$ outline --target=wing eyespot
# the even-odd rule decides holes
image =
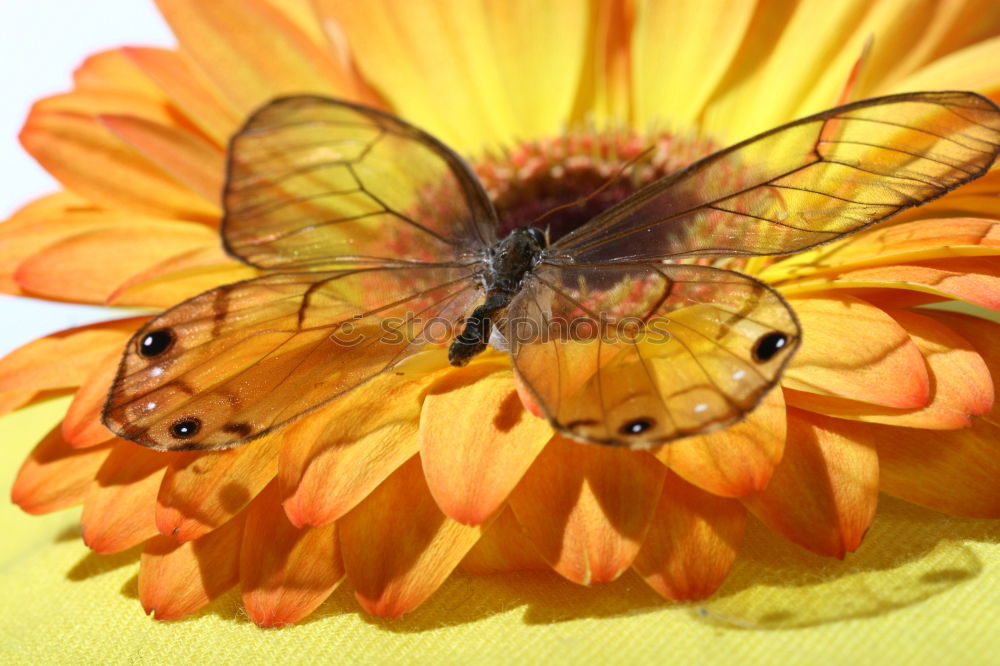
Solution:
[[[788,335],[778,332],[771,332],[760,337],[756,342],[752,350],[753,359],[758,363],[763,363],[768,361],[775,357],[781,349],[787,345],[790,339]]]
[[[640,417],[642,418],[633,419],[627,422],[619,428],[619,433],[625,436],[632,436],[639,435],[650,430],[655,427],[656,423],[655,419],[648,417]]]
[[[161,355],[171,348],[176,340],[176,335],[171,328],[164,328],[151,331],[138,340],[137,350],[140,355],[145,358],[153,358]]]
[[[169,429],[170,434],[176,439],[189,439],[199,433],[203,424],[200,419],[193,417],[183,417],[172,424]]]

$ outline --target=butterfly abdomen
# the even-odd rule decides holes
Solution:
[[[452,342],[449,348],[449,362],[454,366],[464,366],[476,355],[485,350],[491,335],[493,321],[504,312],[520,289],[525,276],[539,263],[546,244],[544,234],[534,227],[515,228],[511,233],[488,250],[485,270],[481,277],[486,293],[485,302],[476,308],[466,320],[463,330]]]

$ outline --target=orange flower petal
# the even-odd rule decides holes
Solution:
[[[245,113],[275,97],[286,94],[308,92],[365,101],[364,88],[351,69],[344,63],[331,57],[278,8],[262,0],[214,0],[210,2],[197,2],[190,0],[157,0],[157,5],[178,39],[182,53],[192,59],[229,103]]]
[[[173,454],[165,454],[170,460],[156,500],[156,526],[160,533],[170,536],[180,542],[197,539],[227,522],[246,507],[276,475],[278,454],[282,439],[281,433],[266,436],[234,449],[196,454],[174,458]]]
[[[138,96],[166,102],[166,98],[162,91],[129,59],[121,48],[97,53],[86,58],[73,74],[73,82],[77,89],[96,92],[119,92],[128,91]]]
[[[926,428],[935,430],[961,428],[969,425],[971,416],[984,414],[991,409],[993,402],[993,385],[989,370],[982,358],[968,341],[931,317],[909,311],[897,310],[888,313],[906,329],[925,357],[930,378],[931,400],[925,408],[900,410],[854,401],[791,390],[785,390],[786,400],[792,406],[841,418],[915,428]]]
[[[111,386],[117,373],[119,363],[123,350],[113,349],[96,366],[92,372],[84,381],[74,397],[62,422],[62,435],[70,445],[76,448],[87,448],[110,440],[115,436],[101,423],[101,414]]]
[[[480,537],[483,528],[465,526],[446,517],[437,506],[425,483],[419,459],[414,457],[396,471],[339,522],[344,565],[355,588],[355,596],[365,610],[379,617],[398,617],[416,608],[440,586]]]
[[[1000,441],[1000,425],[974,418],[972,428],[945,432],[933,432],[916,429],[873,426],[880,468],[882,490],[907,501],[954,515],[978,518],[1000,518],[1000,458],[997,454],[997,446]]]
[[[459,150],[475,151],[526,137],[543,137],[562,131],[576,102],[590,27],[588,3],[511,0],[489,3],[473,3],[457,0],[428,3],[358,2],[339,0],[315,0],[315,5],[326,26],[341,28],[350,41],[350,49],[366,79],[390,101],[392,107],[405,110],[407,118]]]
[[[223,284],[229,284],[256,277],[260,274],[255,269],[231,259],[219,245],[198,248],[166,259],[150,266],[145,270],[133,275],[117,286],[107,299],[109,304],[160,307],[166,308]]]
[[[856,550],[874,517],[879,489],[879,465],[869,425],[835,419],[789,408],[787,446],[782,460],[765,490],[741,498],[745,505],[770,528],[796,543],[818,554],[842,558],[846,552]]]
[[[138,582],[139,600],[146,613],[151,614],[158,620],[165,621],[180,619],[200,609],[237,583],[239,576],[239,554],[246,516],[240,515],[216,530],[195,541],[178,544],[174,539],[161,535],[155,536],[147,543],[140,559]]]
[[[173,104],[185,113],[186,117],[219,146],[225,146],[244,116],[222,98],[211,83],[207,81],[200,71],[176,52],[161,49],[126,47],[121,52],[128,58],[166,93]]]
[[[830,395],[899,408],[914,408],[926,406],[930,399],[929,379],[923,356],[904,328],[882,310],[848,294],[832,294],[790,299],[790,303],[798,316],[803,330],[803,343],[782,379],[783,387],[824,395]]]
[[[538,553],[533,544],[524,533],[513,512],[508,506],[504,508],[461,562],[460,567],[465,571],[476,574],[488,574],[527,570],[548,571],[552,568]]]
[[[99,365],[111,349],[123,349],[126,341],[146,318],[131,318],[70,329],[37,339],[15,350],[0,360],[0,394],[15,392],[23,399],[6,404],[11,410],[26,403],[37,392],[74,388],[82,384]]]
[[[81,451],[73,448],[62,436],[58,425],[37,444],[20,468],[11,491],[11,501],[30,514],[44,514],[83,502],[90,483],[107,458],[112,444]]]
[[[420,420],[421,458],[427,483],[439,507],[451,518],[465,524],[478,525],[497,512],[537,455],[554,434],[548,422],[530,415],[523,409],[515,390],[511,369],[486,365],[477,365],[449,373],[430,388],[424,401]]]
[[[747,511],[739,501],[714,495],[689,484],[676,474],[669,472],[647,534],[633,564],[634,568],[654,590],[668,599],[682,601],[702,599],[714,593],[728,575],[742,540]]]
[[[93,117],[64,111],[46,111],[36,106],[30,114],[20,136],[22,145],[44,168],[68,188],[102,206],[121,208],[141,214],[195,220],[212,220],[218,217],[218,205],[209,202],[175,179],[116,137]]]
[[[119,138],[134,148],[141,154],[210,203],[218,204],[223,185],[225,163],[223,150],[190,132],[174,127],[126,115],[103,114],[97,118]]]
[[[82,233],[50,245],[23,261],[15,274],[15,278],[22,289],[37,295],[65,300],[103,304],[121,283],[136,273],[147,269],[150,264],[217,242],[217,236],[213,231],[199,224],[148,220],[136,221],[127,228],[109,228]]]
[[[157,491],[171,456],[147,449],[128,441],[116,439],[107,458],[88,489],[81,518],[81,532],[84,543],[98,553],[113,553],[128,549],[156,535],[155,512]]]
[[[979,318],[959,313],[925,310],[924,314],[942,323],[971,343],[974,349],[979,353],[986,365],[993,379],[995,393],[997,383],[1000,382],[1000,347],[997,343],[1000,338],[1000,323]],[[984,418],[1000,426],[1000,401],[995,399],[992,409],[984,415]]]
[[[728,497],[738,497],[766,486],[776,465],[780,462],[785,441],[785,407],[781,391],[776,389],[768,393],[756,409],[747,416],[745,420],[720,431],[705,435],[681,439],[660,448],[654,454],[685,480],[713,494]]]
[[[931,295],[941,299],[957,299],[994,310],[1000,310],[1000,263],[994,257],[960,257],[951,259],[867,268],[844,272],[819,280],[808,280],[783,284],[781,289],[784,294],[789,295],[833,289],[903,289]]]
[[[642,542],[660,495],[666,468],[648,453],[575,442],[556,435],[543,450],[510,497],[510,505],[523,529],[542,556],[559,573],[571,581],[587,585],[613,581],[630,566]]]
[[[1000,254],[1000,223],[995,220],[971,218],[950,218],[917,221],[886,226],[878,226],[873,229],[778,261],[762,271],[761,278],[771,282],[803,276],[807,278],[817,274],[843,271],[845,267],[879,266],[961,256],[990,256]]]
[[[297,526],[322,526],[338,519],[352,509],[397,468],[419,450],[419,416],[424,380],[403,383],[399,376],[390,375],[376,378],[334,402],[330,406],[292,424],[285,432],[285,443],[279,456],[279,478],[285,499],[284,506],[290,521]],[[391,394],[392,400],[375,398]]]
[[[243,602],[249,616],[259,626],[269,628],[281,627],[298,621],[311,613],[329,596],[345,575],[334,524],[318,528],[297,528],[289,523],[281,506],[278,482],[272,482],[254,501],[248,510],[240,554],[239,570]]]

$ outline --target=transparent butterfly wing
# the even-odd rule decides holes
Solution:
[[[500,325],[519,378],[558,430],[579,440],[644,448],[687,435],[719,429],[742,418],[773,387],[798,345],[801,333],[793,312],[774,289],[739,273],[699,265],[638,264],[547,266],[538,271],[512,303],[505,320]],[[761,349],[762,341],[779,334],[783,337],[778,348]]]
[[[436,342],[423,328],[430,319],[443,329],[458,327],[479,294],[468,267],[429,267],[425,266],[275,274],[214,289],[182,303],[150,321],[130,340],[105,406],[104,423],[117,435],[159,450],[223,449],[235,446],[267,433],[345,393]],[[141,343],[151,332],[168,330],[174,339],[162,353],[149,358],[141,352]],[[173,429],[186,422],[195,433],[179,437]]]
[[[986,173],[1000,150],[1000,110],[991,100],[971,92],[926,92],[888,96],[842,106],[791,123],[752,138],[709,156],[674,175],[653,183],[555,243],[552,252],[585,263],[665,259],[701,255],[761,255],[794,253],[858,230],[905,209],[924,203]]]
[[[987,98],[967,92],[933,92],[898,95],[850,104],[785,125],[707,157],[676,174],[653,183],[552,245],[545,265],[511,305],[507,330],[517,375],[556,428],[578,439],[616,445],[651,446],[688,434],[708,432],[740,419],[776,384],[802,338],[794,314],[776,291],[744,275],[691,264],[698,257],[794,253],[835,239],[934,198],[987,172],[1000,150],[1000,109]],[[638,321],[644,340],[594,337],[593,331],[614,332],[613,321]],[[568,317],[582,317],[583,325],[565,334],[531,336],[533,320],[541,331]],[[512,328],[518,321],[527,322],[523,336]]]
[[[465,162],[437,139],[387,113],[346,102],[315,96],[296,96],[276,100],[254,113],[231,141],[224,198],[225,215],[221,231],[228,252],[254,266],[267,269],[316,268],[346,264],[433,263],[457,261],[495,242],[496,215],[488,197]]]
[[[382,111],[310,95],[278,99],[254,113],[231,141],[224,197],[223,242],[229,252],[245,262],[274,273],[200,294],[155,318],[129,342],[103,413],[104,422],[114,433],[149,447],[165,450],[229,448],[258,437],[360,385],[428,346],[418,320],[455,329],[481,293],[473,277],[482,252],[495,241],[496,214],[485,192],[462,159],[431,136]],[[156,331],[170,331],[170,347],[153,357],[143,355],[142,341]]]

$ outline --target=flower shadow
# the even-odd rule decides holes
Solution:
[[[995,521],[954,518],[883,495],[876,520],[861,548],[841,561],[816,556],[782,539],[755,521],[750,522],[743,547],[728,580],[712,598],[701,602],[678,604],[660,598],[631,570],[612,583],[588,588],[571,583],[551,572],[522,572],[484,576],[455,572],[423,606],[399,619],[374,618],[363,612],[354,600],[352,586],[345,580],[318,609],[298,624],[321,622],[349,615],[393,633],[415,633],[476,622],[500,613],[521,612],[524,624],[544,625],[589,618],[628,616],[646,613],[683,613],[721,628],[741,630],[795,629],[856,618],[873,617],[921,603],[956,586],[971,584],[985,569],[976,551],[977,544],[1000,543],[1000,525]],[[142,547],[111,555],[87,554],[66,574],[70,580],[78,581],[134,564]],[[240,605],[238,588],[217,597],[209,606],[177,623],[193,622],[209,614],[240,625],[252,622]],[[125,597],[137,598],[137,577],[133,575],[119,590]]]

